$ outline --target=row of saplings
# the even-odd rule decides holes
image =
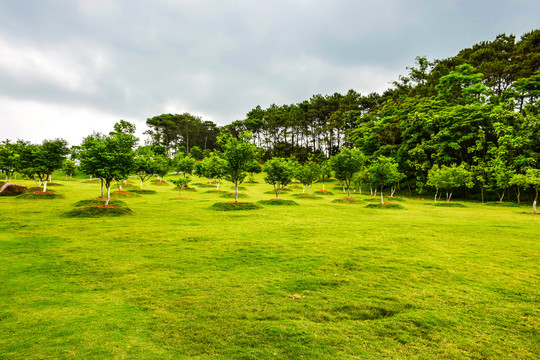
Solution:
[[[398,170],[398,166],[392,159],[380,156],[368,166],[367,158],[360,150],[343,148],[341,152],[323,163],[309,162],[301,166],[291,159],[275,158],[267,161],[262,169],[255,160],[256,148],[250,141],[249,134],[242,134],[237,138],[227,135],[221,136],[218,141],[222,151],[211,155],[200,162],[196,162],[190,157],[178,156],[175,160],[176,170],[184,174],[180,179],[172,181],[180,188],[188,186],[190,174],[217,179],[218,185],[222,178],[232,181],[235,188],[235,202],[238,202],[238,184],[242,182],[248,173],[266,172],[265,181],[273,185],[277,200],[283,188],[295,178],[304,184],[304,192],[309,185],[311,196],[311,185],[319,180],[323,183],[333,174],[341,183],[349,199],[351,186],[356,189],[360,183],[368,183],[376,189],[380,189],[381,204],[384,204],[383,191],[385,187],[390,187],[393,196],[395,185],[405,177]],[[136,139],[131,133],[116,130],[108,135],[94,134],[85,138],[76,154],[82,171],[98,178],[106,189],[105,206],[109,206],[111,181],[122,183],[131,174],[135,173],[141,178],[141,190],[144,182],[157,173],[160,182],[169,170],[169,160],[164,156],[158,156],[148,147],[140,147],[134,152]],[[47,179],[53,171],[61,166],[58,161],[65,155],[65,143],[58,140],[45,142],[42,146],[20,144],[15,168],[24,175],[44,182],[43,192],[46,191]],[[440,190],[446,190],[446,201],[449,202],[454,188],[464,186],[473,187],[473,176],[464,166],[434,166],[428,173],[427,183],[436,189],[435,201]],[[517,175],[500,181],[520,187],[532,186],[537,192],[532,208],[535,213],[540,181],[540,169],[529,169],[525,175]],[[70,162],[64,162],[65,172],[74,171],[67,168]]]

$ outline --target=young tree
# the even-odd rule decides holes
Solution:
[[[154,158],[153,154],[149,148],[139,147],[136,152],[133,166],[133,170],[140,179],[140,189],[143,190],[143,183],[151,178],[155,173],[157,169],[157,163]]]
[[[312,183],[316,182],[319,177],[320,173],[320,168],[318,164],[314,162],[307,162],[307,163],[297,168],[297,171],[295,176],[303,185],[303,194],[307,186],[311,187],[310,188],[310,196],[312,193]]]
[[[158,154],[154,153],[155,168],[154,171],[157,176],[158,176],[159,182],[163,182],[163,178],[168,174],[169,168],[169,159],[166,155]]]
[[[63,170],[66,174],[66,178],[68,178],[68,174],[70,179],[71,179],[73,174],[74,174],[77,169],[77,164],[73,161],[69,159],[64,160],[64,161],[62,165],[62,172]]]
[[[332,174],[332,170],[328,161],[325,161],[320,164],[319,179],[322,183],[322,190],[324,193],[325,189],[325,182],[331,178]]]
[[[428,184],[437,188],[443,189],[446,191],[446,202],[449,203],[451,199],[453,191],[455,188],[463,186],[472,187],[473,185],[472,175],[463,165],[457,166],[455,164],[450,167],[444,166],[440,168],[436,167],[432,168],[428,173]]]
[[[110,187],[111,181],[117,178],[126,178],[129,174],[133,167],[134,159],[134,155],[133,148],[136,143],[136,138],[132,135],[119,132],[111,133],[107,136],[97,133],[92,134],[84,139],[81,145],[79,156],[81,170],[88,174],[93,174],[102,180],[107,190],[107,196],[105,205],[108,206],[110,199]]]
[[[381,204],[385,203],[384,202],[383,195],[383,191],[384,187],[389,186],[398,182],[403,179],[404,175],[398,171],[398,164],[396,163],[390,158],[382,156],[379,156],[376,161],[372,163],[368,170],[370,179],[371,182],[380,188],[381,200]]]
[[[525,189],[528,186],[527,179],[526,175],[522,174],[514,174],[510,180],[509,185],[511,186],[515,186],[516,188],[517,203],[520,204],[520,195],[521,191],[520,190],[521,188]]]
[[[181,177],[181,178],[170,180],[178,187],[179,191],[179,196],[181,195],[181,191],[183,188],[187,188],[190,181],[191,181],[189,177]]]
[[[43,192],[46,192],[47,183],[51,174],[62,167],[63,162],[67,154],[68,154],[67,141],[60,139],[53,140],[44,140],[42,144],[35,149],[36,150],[33,164],[34,172],[43,184]]]
[[[4,140],[0,145],[0,170],[5,173],[6,179],[6,183],[9,183],[13,174],[15,171],[17,159],[18,156],[16,150],[16,144],[11,143],[9,140]]]
[[[225,172],[229,181],[234,182],[235,192],[235,202],[238,202],[238,184],[242,182],[246,175],[245,172],[249,163],[253,160],[255,151],[255,146],[250,143],[251,135],[250,133],[241,133],[238,139],[229,134],[224,134],[218,138],[218,143],[223,151],[223,157],[226,162]]]
[[[246,170],[250,175],[250,181],[253,182],[254,180],[254,174],[258,174],[261,173],[262,169],[262,168],[258,161],[254,160],[253,160],[249,163],[248,164]]]
[[[539,191],[540,185],[540,169],[529,169],[526,171],[526,175],[527,183],[535,189],[535,198],[533,202],[533,211],[536,215],[537,211],[537,209],[536,209]]]
[[[203,161],[196,161],[194,165],[194,173],[197,177],[198,175],[198,182],[201,183],[201,176],[205,175],[204,174],[204,165]]]
[[[273,185],[277,200],[282,189],[291,182],[294,175],[295,169],[293,164],[289,161],[283,158],[273,158],[265,163],[263,170],[266,174],[264,180],[269,184]]]
[[[215,179],[218,181],[216,190],[219,190],[221,180],[225,174],[226,165],[226,161],[216,154],[214,154],[209,157],[205,158],[202,162],[203,166],[203,175],[209,179]]]
[[[195,161],[192,157],[180,155],[177,155],[175,158],[176,170],[178,174],[183,172],[183,176],[186,177],[192,173],[194,167]]]
[[[343,148],[340,153],[337,154],[330,158],[330,165],[334,172],[335,176],[347,189],[347,197],[350,197],[350,186],[353,175],[362,169],[366,161],[365,155],[358,149],[353,149]]]

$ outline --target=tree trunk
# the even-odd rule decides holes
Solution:
[[[323,180],[322,187],[323,192],[325,189],[325,184]]]
[[[141,185],[140,190],[143,190],[143,178],[141,178]]]
[[[106,187],[107,189],[107,196],[105,204],[105,206],[108,206],[109,205],[110,197],[110,183],[108,183]]]
[[[517,187],[517,202],[519,206],[520,204],[520,190],[519,186],[515,186]]]
[[[47,186],[47,180],[45,180],[44,183],[43,192],[46,192]]]
[[[436,189],[436,193],[434,197],[434,202],[436,203],[437,202],[438,188]]]
[[[381,194],[380,192],[381,198],[381,204],[384,204],[383,193],[383,186],[381,186]]]
[[[235,202],[238,202],[238,184],[236,179],[235,182]]]
[[[101,197],[103,200],[104,196],[104,186],[103,179],[101,179]]]
[[[312,193],[312,184],[310,184],[310,192],[309,194],[311,197]]]
[[[219,190],[220,182],[220,180],[218,180],[218,182],[216,190]]]
[[[305,189],[306,187],[304,184],[303,186],[303,193],[305,193]]]

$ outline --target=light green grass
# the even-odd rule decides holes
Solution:
[[[178,190],[148,182],[144,187],[157,193],[122,199],[133,212],[132,216],[109,218],[65,218],[60,216],[78,202],[99,196],[99,184],[59,180],[63,185],[54,189],[65,198],[43,201],[0,196],[0,359],[442,359],[535,359],[539,353],[540,216],[524,214],[531,208],[487,206],[455,200],[466,204],[466,208],[436,207],[428,200],[406,198],[401,204],[405,210],[367,209],[363,200],[358,206],[331,202],[346,196],[339,190],[317,201],[292,196],[303,190],[294,188],[279,197],[297,202],[300,206],[268,206],[252,211],[212,211],[212,204],[225,201],[211,192],[182,193],[189,201],[170,201],[178,197]],[[258,183],[242,183],[250,202],[269,200],[271,187],[258,178]]]

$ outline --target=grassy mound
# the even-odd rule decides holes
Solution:
[[[321,195],[334,195],[334,193],[330,191],[326,190],[318,190],[320,191],[316,191],[315,193]]]
[[[170,184],[164,181],[152,181],[151,184],[161,186],[165,185],[169,185]]]
[[[354,198],[348,198],[336,199],[332,201],[332,203],[349,204],[356,204],[361,203],[361,200],[357,200],[359,199],[352,197]]]
[[[144,190],[138,189],[134,190],[128,190],[132,193],[139,194],[155,194],[158,193],[154,190],[150,190],[142,189]]]
[[[299,205],[299,204],[292,200],[276,199],[273,199],[269,200],[264,200],[258,201],[259,204],[266,205],[283,205],[287,206],[292,205]]]
[[[247,188],[242,186],[238,186],[238,190],[240,191],[241,190],[247,190]],[[232,189],[234,192],[234,186],[231,186],[230,189]]]
[[[292,196],[299,198],[314,199],[312,200],[322,199],[322,197],[314,195],[310,195],[309,193],[300,193],[298,194],[293,194]]]
[[[55,199],[62,198],[66,197],[64,195],[55,193],[51,191],[44,192],[40,191],[30,191],[25,193],[24,193],[17,196],[17,198],[26,199]]]
[[[262,208],[263,207],[259,205],[254,203],[238,202],[224,202],[226,203],[219,202],[221,203],[216,203],[211,206],[210,208],[214,210],[223,211],[227,211],[248,210],[253,210]]]
[[[258,184],[259,182],[258,181],[254,181],[248,180],[249,181],[244,181],[244,183],[251,184]]]
[[[204,192],[207,193],[217,193],[217,194],[225,192],[224,190],[219,190],[215,189],[213,190],[208,190]]]
[[[93,199],[89,200],[82,200],[76,203],[72,205],[76,207],[93,206],[99,206],[104,205],[105,201],[104,199]],[[110,199],[109,204],[110,205],[117,207],[125,207],[126,203],[120,200],[118,200]]]
[[[380,203],[373,203],[366,205],[366,208],[383,209],[404,209],[404,207],[403,206],[399,204],[389,203],[386,202],[382,204]]]
[[[433,206],[450,207],[460,207],[465,208],[466,206],[462,204],[458,203],[450,202],[449,203],[445,202],[438,202],[433,204],[435,205]]]
[[[515,203],[509,202],[486,202],[485,205],[491,206],[508,207],[520,207],[522,206]]]
[[[115,217],[127,215],[131,215],[133,213],[132,210],[126,207],[108,206],[107,207],[100,205],[102,206],[85,206],[79,207],[64,213],[62,216],[70,218],[83,217]]]
[[[100,181],[100,179],[91,179],[93,180],[85,179],[87,180],[82,180],[81,183],[99,183]]]
[[[393,197],[387,196],[389,197],[385,197],[385,199],[389,199],[390,202],[405,202],[406,200],[402,198],[398,197]]]
[[[231,193],[225,193],[220,195],[220,197],[225,198],[235,198],[235,193],[233,192],[229,192]],[[249,197],[248,195],[241,193],[239,193],[238,196],[238,198],[245,198]]]
[[[195,185],[199,187],[211,187],[216,188],[217,186],[217,184],[213,184],[201,183],[196,183]]]
[[[191,187],[182,187],[182,192],[196,192],[199,191],[195,188]],[[178,186],[177,186],[172,189],[175,191],[180,191]]]
[[[290,192],[293,190],[286,188],[285,188],[280,191],[280,194]],[[264,192],[266,194],[270,194],[275,195],[275,192],[272,190]]]

